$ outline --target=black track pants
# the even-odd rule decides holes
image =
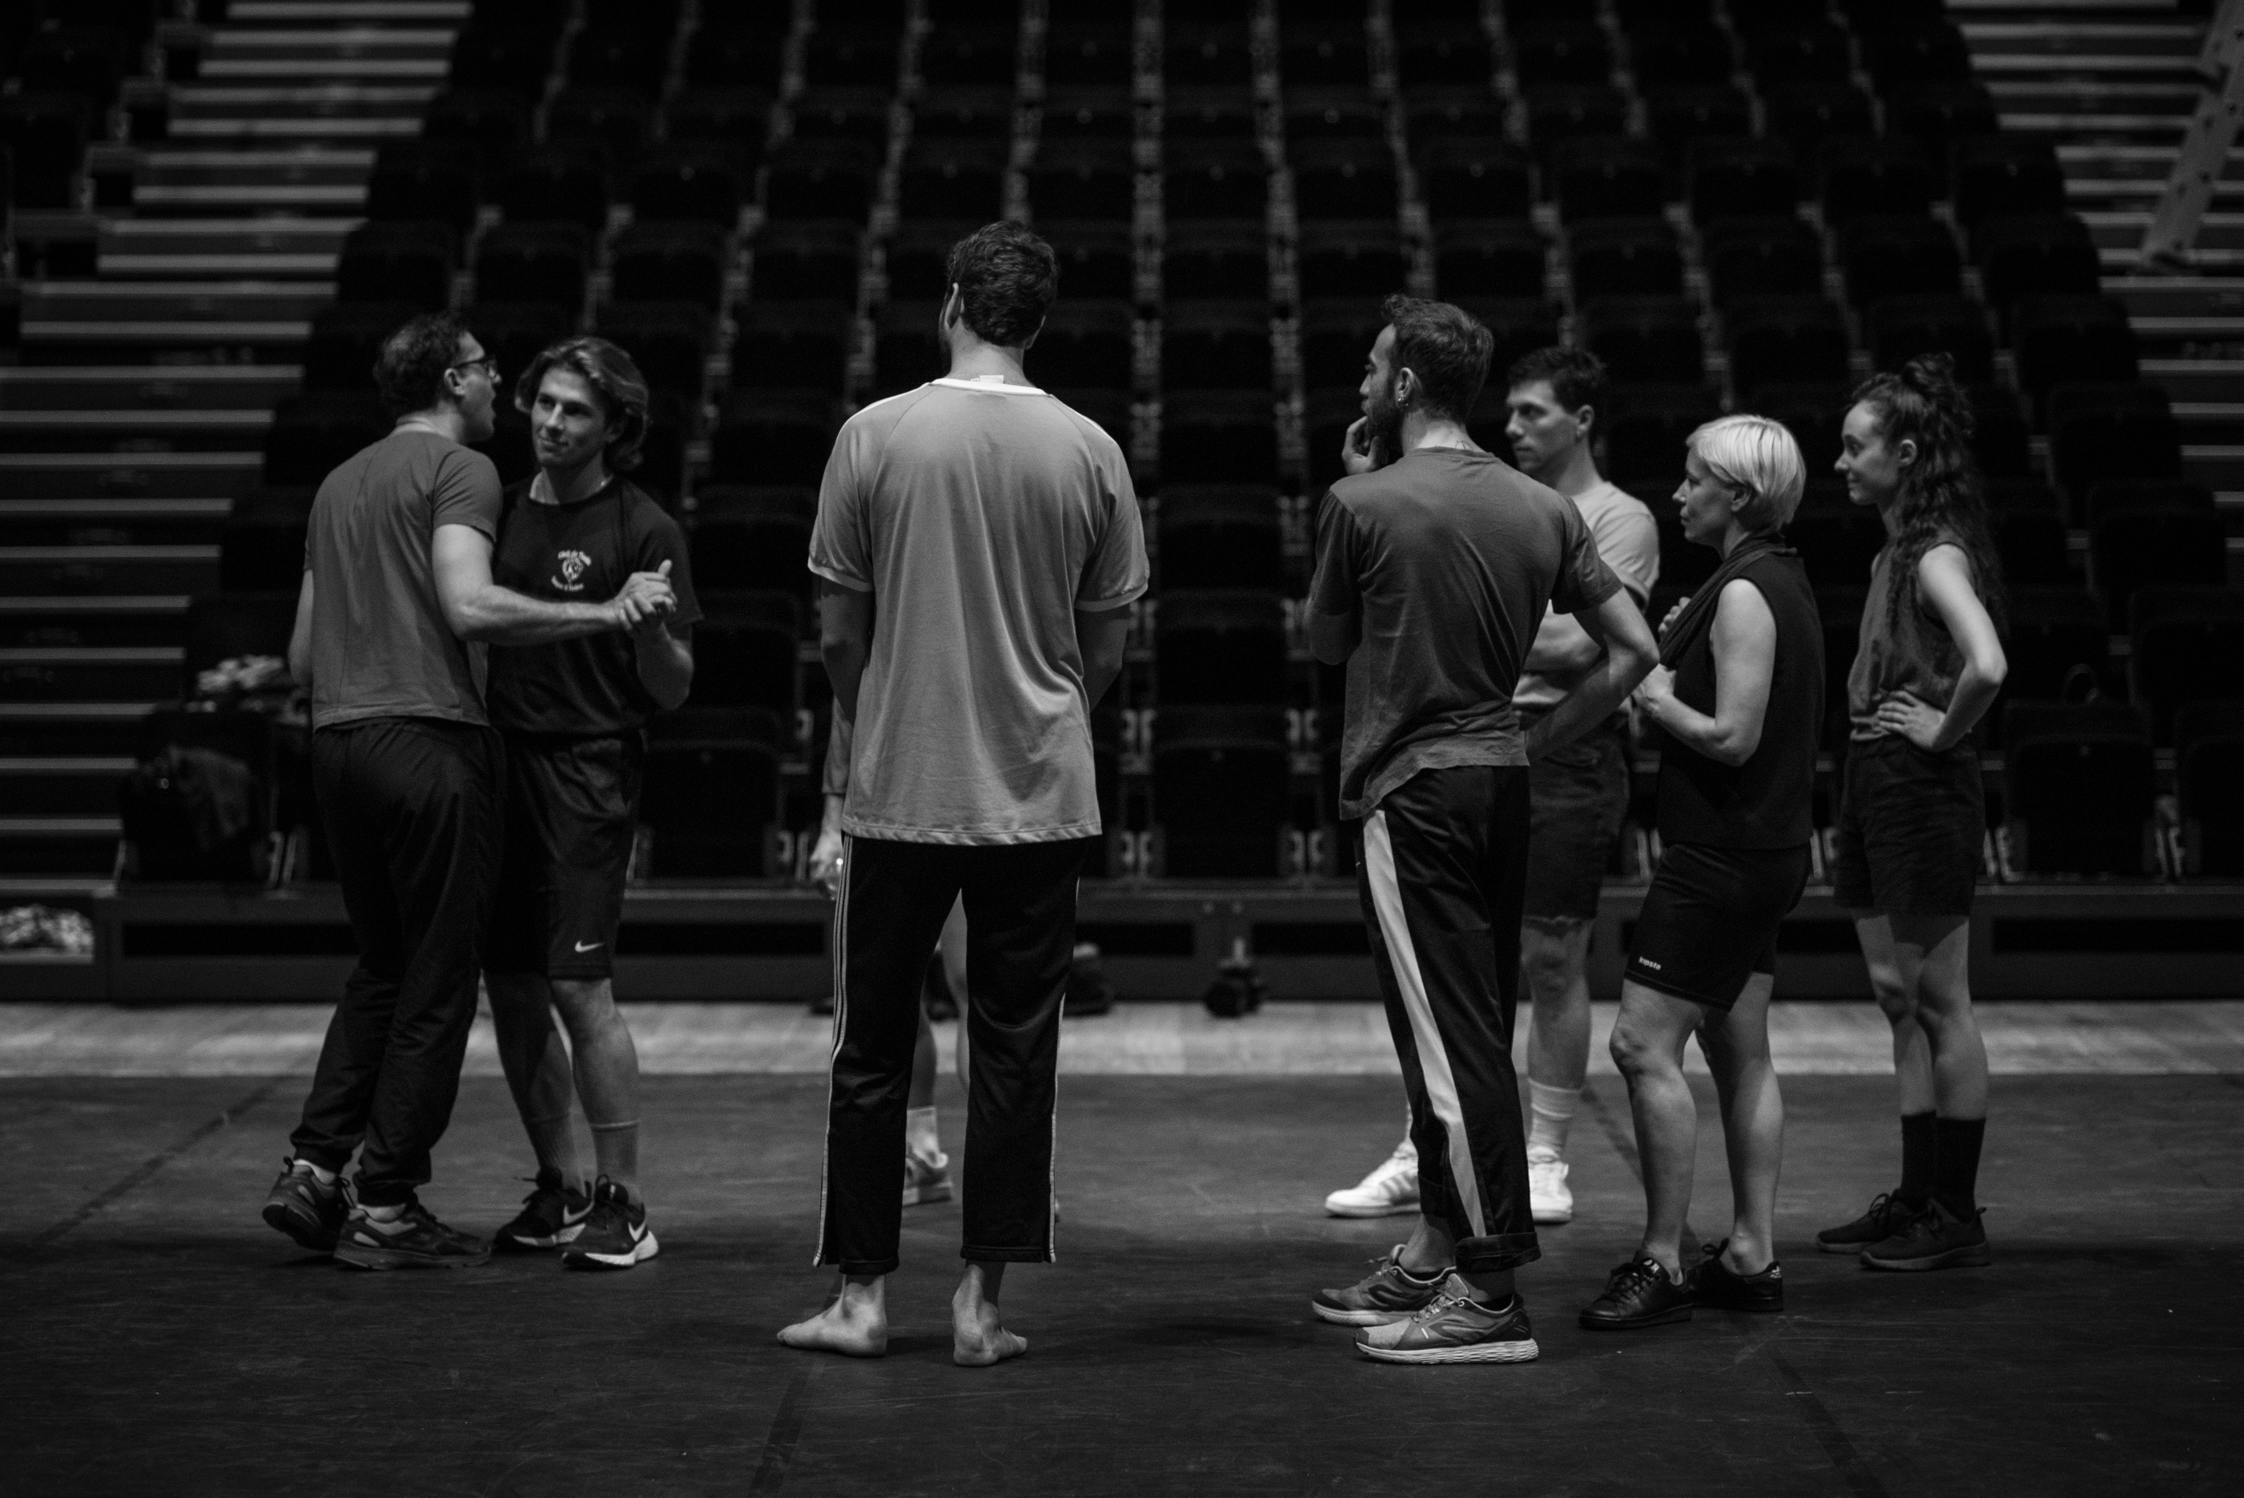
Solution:
[[[1077,878],[1088,844],[1085,840],[995,846],[960,846],[853,838],[847,840],[834,929],[837,1005],[818,1261],[853,1275],[884,1275],[898,1266],[906,1116],[922,978],[953,900],[963,895],[968,935],[969,1096],[962,1207],[965,1259],[1044,1262],[1052,1258],[1051,1183],[1059,1023],[1074,941]]]
[[[1385,797],[1365,820],[1358,882],[1375,963],[1410,1101],[1423,1211],[1455,1238],[1459,1269],[1484,1273],[1509,1269],[1540,1257],[1531,1215],[1518,1082],[1511,1061],[1529,823],[1528,771],[1523,767],[1472,767],[1422,771]]]
[[[331,1021],[293,1145],[299,1157],[338,1170],[359,1150],[359,1196],[370,1205],[403,1204],[430,1176],[430,1153],[447,1128],[477,1001],[477,979],[500,845],[504,761],[498,736],[488,728],[424,719],[378,719],[315,732],[311,749],[316,793],[360,958]]]

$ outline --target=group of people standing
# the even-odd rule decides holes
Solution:
[[[1766,1039],[1777,927],[1805,887],[1824,676],[1819,616],[1800,557],[1782,539],[1807,480],[1797,443],[1773,420],[1731,415],[1691,434],[1675,499],[1685,537],[1719,554],[1713,576],[1653,630],[1645,620],[1660,554],[1651,512],[1600,477],[1591,453],[1610,395],[1593,357],[1546,349],[1508,371],[1512,465],[1476,444],[1464,426],[1488,374],[1492,336],[1456,306],[1394,296],[1370,351],[1340,479],[1321,500],[1307,629],[1314,654],[1347,670],[1340,813],[1363,822],[1359,893],[1410,1106],[1406,1141],[1380,1170],[1326,1204],[1342,1216],[1417,1210],[1417,1228],[1363,1280],[1313,1297],[1374,1359],[1424,1363],[1520,1361],[1538,1353],[1513,1274],[1539,1255],[1536,1228],[1574,1215],[1564,1148],[1589,1059],[1589,933],[1629,796],[1631,718],[1660,743],[1659,862],[1637,926],[1611,1049],[1628,1083],[1648,1201],[1640,1249],[1580,1314],[1584,1326],[1622,1329],[1689,1317],[1693,1307],[1782,1308],[1773,1214],[1784,1116]],[[657,1252],[636,1183],[637,1064],[608,980],[635,817],[645,717],[686,697],[696,606],[677,527],[624,478],[645,425],[646,387],[624,352],[595,338],[555,345],[518,384],[541,471],[509,492],[467,443],[488,436],[498,370],[449,319],[420,318],[390,340],[377,371],[399,427],[332,473],[315,501],[291,665],[311,690],[319,799],[360,950],[266,1219],[304,1244],[369,1267],[481,1262],[490,1245],[439,1223],[414,1198],[450,1112],[481,967],[538,1178],[500,1243],[623,1269]],[[1088,717],[1121,670],[1130,609],[1150,580],[1129,465],[1110,435],[1028,380],[1027,357],[1057,293],[1055,253],[1026,227],[1000,222],[955,244],[939,324],[950,372],[851,417],[826,468],[810,550],[835,715],[814,873],[834,890],[835,1035],[816,1261],[841,1275],[825,1308],[779,1333],[788,1346],[868,1357],[885,1351],[903,1206],[952,1192],[928,1100],[934,1059],[919,994],[939,941],[964,1009],[964,1270],[952,1302],[955,1361],[981,1367],[1026,1351],[997,1309],[1006,1265],[1052,1258],[1055,1074],[1080,866],[1099,827]],[[1818,1243],[1888,1269],[1988,1262],[1973,1191],[1987,1086],[1965,978],[1966,923],[1983,827],[1972,728],[2002,680],[1999,584],[1968,449],[1969,412],[1942,359],[1867,382],[1846,419],[1840,472],[1887,523],[1852,672],[1836,873],[1893,1030],[1904,1134],[1901,1183]],[[1736,1213],[1723,1241],[1686,1253],[1696,1115],[1680,1066],[1695,1033],[1720,1093]],[[1510,1051],[1520,984],[1533,1002],[1526,1121]],[[579,1100],[594,1140],[589,1174],[574,1137]]]
[[[1419,1228],[1359,1282],[1313,1296],[1317,1315],[1350,1326],[1372,1358],[1427,1363],[1527,1360],[1538,1353],[1508,1271],[1536,1256],[1534,1228],[1574,1217],[1564,1145],[1586,1072],[1591,1024],[1584,968],[1601,875],[1613,853],[1628,796],[1626,695],[1660,758],[1656,824],[1662,852],[1634,928],[1610,1053],[1627,1083],[1647,1206],[1639,1247],[1577,1315],[1583,1328],[1622,1331],[1688,1319],[1696,1307],[1775,1312],[1785,1304],[1774,1222],[1784,1112],[1766,1031],[1779,925],[1807,884],[1825,675],[1819,611],[1801,558],[1782,538],[1807,481],[1796,439],[1770,419],[1733,414],[1692,433],[1674,500],[1684,538],[1718,553],[1713,574],[1662,620],[1656,646],[1612,599],[1649,597],[1658,551],[1650,512],[1600,479],[1589,447],[1607,395],[1595,360],[1564,349],[1532,354],[1510,370],[1508,438],[1530,485],[1491,459],[1471,504],[1439,501],[1446,470],[1473,466],[1476,449],[1458,424],[1478,387],[1427,379],[1476,338],[1463,313],[1397,299],[1362,389],[1366,413],[1321,515],[1311,641],[1322,659],[1350,663],[1344,782],[1396,790],[1366,818],[1363,903],[1410,1100],[1411,1134],[1387,1161],[1325,1205],[1344,1218],[1418,1211]],[[1853,913],[1875,992],[1892,1025],[1903,1140],[1901,1184],[1816,1240],[1877,1270],[1932,1270],[1991,1262],[1974,1192],[1988,1088],[1966,977],[1968,919],[1985,826],[1973,729],[2002,684],[2001,585],[1970,453],[1970,413],[1946,359],[1935,355],[1865,382],[1846,417],[1838,466],[1850,499],[1886,521],[1847,685],[1848,739],[1832,871],[1838,902]],[[1493,578],[1521,542],[1489,533],[1490,511],[1564,510],[1574,503],[1559,566],[1513,697],[1526,805],[1420,810],[1457,764],[1505,763],[1475,691],[1392,660],[1455,639],[1493,642],[1496,666],[1509,669],[1534,597],[1478,596],[1457,577]],[[1685,1246],[1698,1125],[1682,1055],[1695,1034],[1716,1084],[1734,1202],[1730,1232],[1716,1243]],[[1533,1001],[1525,1130],[1509,1060],[1518,985]],[[1404,864],[1383,827],[1416,811],[1429,852]],[[1576,594],[1593,555],[1605,581]]]

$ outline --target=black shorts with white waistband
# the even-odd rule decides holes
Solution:
[[[507,734],[508,788],[503,857],[484,963],[487,972],[592,981],[610,976],[637,822],[644,767],[644,739],[633,734],[591,738]]]

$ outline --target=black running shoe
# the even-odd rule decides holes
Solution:
[[[1983,1209],[1975,1210],[1967,1220],[1956,1216],[1937,1200],[1929,1201],[1924,1210],[1888,1238],[1861,1251],[1861,1262],[1868,1268],[1896,1271],[1926,1271],[1957,1267],[1983,1267],[1992,1263],[1991,1249],[1981,1221]]]
[[[367,1269],[476,1267],[487,1262],[492,1251],[487,1241],[445,1226],[416,1200],[408,1203],[403,1213],[391,1222],[376,1222],[361,1208],[354,1210],[346,1221],[334,1251],[337,1260]]]
[[[546,1251],[567,1246],[581,1233],[592,1208],[591,1197],[566,1185],[557,1169],[543,1168],[533,1180],[534,1191],[524,1198],[522,1210],[496,1233],[492,1246],[506,1252]]]
[[[1580,1312],[1577,1321],[1584,1329],[1609,1330],[1632,1329],[1691,1319],[1694,1300],[1689,1283],[1674,1282],[1654,1259],[1642,1255],[1614,1269],[1603,1294]]]
[[[1741,1275],[1730,1269],[1721,1259],[1728,1240],[1704,1246],[1701,1261],[1691,1271],[1689,1283],[1694,1300],[1699,1305],[1720,1309],[1759,1312],[1781,1312],[1785,1306],[1781,1265],[1773,1260],[1764,1270],[1752,1275]]]
[[[333,1182],[322,1184],[306,1162],[285,1157],[282,1171],[269,1193],[261,1214],[267,1223],[313,1253],[333,1252],[350,1205],[344,1180],[339,1176]]]
[[[590,1215],[581,1232],[564,1252],[562,1262],[566,1268],[593,1270],[627,1270],[659,1253],[658,1241],[647,1226],[644,1202],[629,1199],[621,1186],[603,1176],[595,1184]]]
[[[1819,1231],[1815,1238],[1820,1252],[1856,1254],[1902,1230],[1921,1208],[1910,1204],[1896,1193],[1880,1193],[1860,1216],[1846,1223]]]

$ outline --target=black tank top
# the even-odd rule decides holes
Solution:
[[[1775,849],[1804,845],[1812,836],[1811,795],[1824,698],[1824,671],[1820,614],[1800,556],[1784,550],[1753,560],[1738,575],[1759,589],[1774,616],[1776,634],[1774,669],[1758,747],[1741,766],[1724,765],[1663,734],[1657,822],[1663,840],[1742,849]],[[1716,700],[1711,628],[1674,664],[1676,697],[1697,711],[1712,716]]]

